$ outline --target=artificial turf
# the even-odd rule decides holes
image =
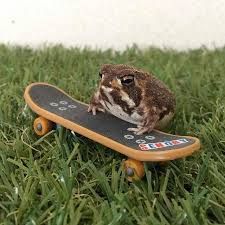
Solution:
[[[68,224],[115,224],[182,225],[225,224],[225,68],[225,48],[210,50],[204,48],[180,52],[168,49],[149,48],[141,51],[136,45],[121,52],[110,50],[106,51],[74,48],[66,49],[60,46],[50,47],[34,50],[27,47],[11,47],[0,44],[0,224],[9,225],[13,224],[22,225],[51,224],[55,225]],[[51,83],[63,89],[77,99],[87,102],[95,88],[99,79],[98,74],[99,66],[104,63],[124,63],[152,72],[175,92],[177,102],[176,115],[168,131],[177,134],[197,136],[201,141],[202,148],[200,152],[188,158],[169,162],[168,166],[162,167],[150,163],[145,165],[146,176],[142,181],[134,183],[128,183],[123,172],[121,162],[124,156],[82,137],[73,138],[70,132],[62,128],[51,132],[44,137],[38,138],[34,133],[32,127],[34,114],[24,106],[23,91],[29,83],[39,81]]]

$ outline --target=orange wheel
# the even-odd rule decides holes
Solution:
[[[124,168],[128,181],[133,182],[131,181],[136,181],[142,179],[145,173],[144,169],[144,165],[143,162],[132,159],[129,159],[124,162]]]
[[[42,136],[46,134],[50,131],[51,131],[53,127],[53,123],[50,121],[42,117],[39,117],[35,119],[33,124],[34,130],[37,135]]]

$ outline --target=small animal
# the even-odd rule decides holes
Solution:
[[[174,95],[163,83],[150,73],[137,69],[131,66],[121,64],[117,65],[109,64],[105,64],[101,66],[99,74],[101,79],[97,90],[92,97],[89,105],[88,112],[92,112],[95,116],[97,111],[105,112],[105,110],[117,117],[133,124],[137,124],[137,127],[128,128],[128,130],[133,132],[138,135],[152,131],[154,128],[161,129],[167,125],[174,115],[175,107],[175,99]]]

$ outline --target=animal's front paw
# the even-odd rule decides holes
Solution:
[[[92,112],[93,116],[94,114],[95,116],[97,111],[105,112],[105,110],[101,105],[91,104],[90,104],[88,108],[88,112]]]
[[[133,132],[134,132],[134,134],[138,135],[142,135],[144,133],[152,131],[147,127],[139,126],[135,127],[137,128],[129,128],[126,130]]]

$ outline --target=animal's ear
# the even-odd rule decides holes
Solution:
[[[122,85],[127,86],[128,86],[134,83],[134,75],[130,74],[128,75],[126,75],[121,78],[121,81]]]

